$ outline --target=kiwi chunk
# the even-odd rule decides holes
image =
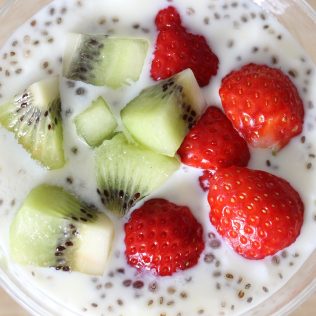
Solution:
[[[78,135],[85,140],[86,143],[92,147],[99,146],[105,139],[109,139],[113,134],[117,126],[117,122],[108,105],[102,97],[100,97],[92,102],[92,104],[83,112],[76,116],[74,121]]]
[[[147,40],[136,38],[112,37],[105,35],[94,35],[76,34],[72,33],[68,35],[66,51],[64,55],[63,68],[64,76],[72,80],[78,80],[98,86],[102,86],[106,85],[115,89],[127,84],[131,81],[137,81],[141,73],[149,45]]]
[[[48,185],[40,185],[32,190],[27,197],[15,217],[10,228],[10,250],[13,260],[22,265],[31,265],[45,267],[54,267],[58,270],[71,271],[77,271],[88,274],[97,275],[103,274],[109,254],[110,254],[114,233],[114,225],[106,215],[98,212],[95,209],[80,201],[73,195],[65,191],[59,187]]]
[[[96,153],[95,157],[96,163],[96,171],[98,188],[97,191],[101,198],[102,203],[110,210],[118,216],[124,216],[135,203],[151,193],[166,181],[170,175],[176,171],[180,165],[176,158],[167,157],[153,152],[139,145],[129,143],[123,133],[119,133],[110,140],[104,141],[102,145],[96,149]]]
[[[144,90],[121,111],[121,118],[127,130],[135,140],[156,152],[173,157],[180,146],[187,132],[193,125],[202,112],[205,106],[205,102],[201,91],[192,71],[189,68],[176,75]]]
[[[63,131],[61,113],[61,104],[59,92],[59,81],[57,77],[53,77],[35,83],[8,102],[0,107],[0,124],[7,129],[14,133],[19,143],[30,153],[32,158],[38,161],[44,166],[49,169],[57,169],[63,167],[65,163],[63,144]]]

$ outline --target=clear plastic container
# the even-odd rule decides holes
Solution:
[[[316,250],[297,273],[278,291],[263,302],[250,310],[243,316],[258,315],[284,315],[291,312],[309,296],[313,293],[316,288]],[[279,20],[301,44],[305,50],[316,63],[316,47],[315,43],[316,21],[316,13],[308,3],[302,0],[252,0],[271,13],[275,15]],[[56,315],[74,315],[65,308],[57,305],[57,303],[46,297],[38,289],[38,293],[34,293],[35,290],[29,291],[26,284],[22,285],[17,278],[12,275],[9,270],[6,255],[0,247],[0,285],[19,303],[33,315],[49,316]],[[6,40],[15,29],[33,15],[39,9],[50,2],[49,0],[34,0],[30,1],[20,0],[5,0],[0,5],[0,46]]]

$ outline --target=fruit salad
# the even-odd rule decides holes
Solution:
[[[316,147],[315,110],[315,66],[299,45],[275,19],[251,1],[219,0],[184,1],[106,0],[54,0],[13,33],[0,52],[0,248],[8,264],[7,274],[19,293],[25,293],[24,303],[31,301],[42,306],[42,315],[187,316],[240,315],[252,309],[278,291],[301,267],[316,247],[313,236],[315,228]]]

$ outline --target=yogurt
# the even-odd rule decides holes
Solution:
[[[48,171],[39,166],[4,128],[0,128],[0,248],[7,259],[10,278],[22,290],[44,306],[46,315],[80,315],[149,316],[240,315],[265,300],[285,284],[303,264],[316,247],[314,233],[316,226],[316,137],[315,118],[316,90],[311,88],[316,85],[315,66],[299,45],[276,20],[250,1],[191,0],[156,1],[140,0],[129,1],[121,0],[54,0],[51,4],[40,11],[17,30],[0,51],[0,104],[36,81],[60,73],[67,32],[96,33],[143,37],[150,41],[151,47],[139,82],[117,90],[61,79],[61,89],[65,150],[67,163],[62,170]],[[143,89],[153,83],[149,75],[152,55],[156,34],[154,19],[159,10],[171,4],[177,8],[187,29],[194,33],[203,35],[219,58],[220,64],[218,74],[203,91],[208,104],[221,106],[218,92],[223,76],[249,62],[261,63],[280,68],[292,78],[304,102],[305,110],[304,132],[276,155],[269,150],[251,149],[250,168],[264,170],[286,179],[300,194],[305,205],[305,218],[301,233],[296,242],[276,255],[259,261],[247,260],[236,254],[218,236],[208,219],[209,207],[206,194],[199,188],[198,181],[201,171],[183,165],[162,187],[146,198],[162,197],[180,205],[187,205],[204,228],[205,248],[196,267],[167,277],[156,277],[146,273],[140,274],[126,264],[124,252],[124,236],[123,225],[129,218],[115,219],[116,233],[112,255],[103,277],[92,277],[77,272],[67,273],[50,269],[19,266],[9,259],[8,239],[10,223],[29,191],[41,183],[57,184],[76,194],[82,199],[103,209],[97,194],[92,151],[77,136],[73,122],[74,117],[87,107],[95,99],[101,95],[111,104],[117,117],[123,106]],[[143,200],[134,207],[139,207]]]

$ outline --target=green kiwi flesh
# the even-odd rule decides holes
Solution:
[[[145,89],[135,98],[127,104],[125,108],[121,111],[122,122],[127,130],[136,141],[156,152],[173,157],[180,146],[186,134],[196,121],[203,111],[205,106],[205,102],[200,88],[191,70],[187,69],[168,79],[162,81],[155,85]]]
[[[104,271],[108,257],[110,253],[114,234],[114,226],[108,217],[104,214],[97,212],[95,209],[80,201],[73,195],[63,190],[62,188],[45,184],[34,188],[28,195],[14,218],[10,228],[10,252],[12,257],[15,262],[23,265],[28,265],[44,267],[53,267],[58,270],[69,271],[77,271],[88,274],[97,275],[102,275]]]
[[[57,77],[53,77],[35,83],[30,86],[21,93],[5,104],[0,107],[0,124],[7,129],[15,134],[15,136],[19,143],[30,153],[32,158],[40,162],[45,167],[49,169],[57,169],[63,167],[65,163],[63,144],[63,131],[61,113],[61,104],[59,92],[59,81]]]
[[[148,49],[149,45],[147,40],[136,38],[112,37],[105,35],[94,35],[76,34],[72,33],[68,35],[66,51],[64,55],[63,64],[63,72],[65,77],[72,80],[78,80],[98,86],[108,86],[115,89],[125,85],[132,81],[137,81],[141,73]]]
[[[83,112],[76,116],[74,121],[76,127],[77,133],[89,146],[94,147],[99,146],[104,140],[112,137],[115,130],[117,126],[116,120],[108,105],[102,97],[99,97],[85,110]]]
[[[100,196],[102,203],[111,211],[119,216],[124,216],[135,203],[151,193],[165,182],[179,167],[179,163],[177,159],[158,154],[143,147],[137,144],[129,143],[123,133],[118,133],[110,140],[104,141],[102,145],[96,149],[95,157],[97,181],[98,187],[97,191]]]

